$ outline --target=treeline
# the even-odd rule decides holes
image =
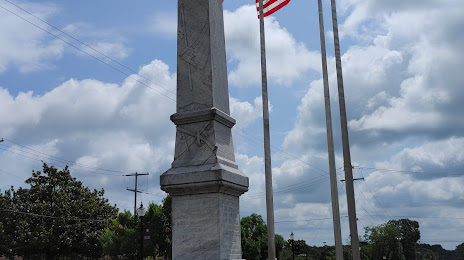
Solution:
[[[126,211],[118,214],[118,210],[115,205],[110,205],[104,195],[104,190],[92,190],[86,187],[79,181],[72,177],[67,166],[61,171],[44,163],[42,171],[32,171],[32,177],[25,181],[31,187],[15,189],[13,187],[0,193],[0,257],[12,259],[19,255],[23,259],[101,259],[105,256],[109,256],[113,259],[138,259],[141,255],[141,225],[140,218]],[[151,202],[144,217],[145,227],[149,229],[149,233],[143,234],[151,239],[144,239],[144,256],[149,257],[161,256],[165,259],[171,259],[171,201],[168,195],[160,206]]]
[[[464,260],[464,242],[457,246],[455,250],[446,250],[440,245],[433,245],[417,243],[420,238],[419,222],[407,219],[401,219],[399,220],[391,220],[386,223],[376,226],[366,228],[364,237],[360,238],[360,247],[361,259],[382,260],[380,259],[395,260],[402,259],[407,260],[411,260],[415,259],[420,260],[424,259],[441,260]],[[242,218],[241,222],[242,234],[242,244],[243,258],[249,260],[267,260],[267,227],[261,216],[253,213],[252,215]],[[336,260],[335,246],[330,246],[317,247],[307,245],[306,241],[302,240],[286,240],[280,235],[276,233],[276,254],[279,260],[295,260],[313,259]],[[347,245],[343,247],[343,255],[345,260],[352,260],[351,247]]]
[[[24,259],[100,259],[107,257],[114,259],[137,259],[143,255],[145,259],[171,259],[172,253],[171,238],[171,199],[168,195],[160,204],[150,203],[143,219],[143,230],[141,219],[127,211],[119,213],[115,205],[110,205],[104,195],[104,190],[91,190],[72,177],[68,168],[59,170],[44,163],[42,171],[32,172],[32,177],[25,181],[31,187],[0,191],[0,255],[12,259],[16,256],[20,256]],[[388,221],[381,225],[366,228],[364,237],[360,241],[362,259],[429,259],[464,260],[464,242],[451,251],[443,249],[440,245],[419,244],[420,234],[418,221],[406,219]],[[249,260],[267,260],[267,226],[260,215],[253,214],[241,219],[241,242],[243,258]],[[335,259],[335,248],[330,246],[317,247],[307,245],[305,240],[290,240],[276,233],[276,256],[281,260],[298,259]],[[350,246],[343,246],[344,260],[351,259]]]

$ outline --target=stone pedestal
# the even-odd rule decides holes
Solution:
[[[241,259],[239,200],[239,196],[248,190],[248,178],[239,171],[235,161],[231,130],[235,123],[234,119],[230,117],[222,7],[222,0],[178,0],[178,44],[177,71],[177,113],[171,116],[171,120],[176,124],[176,139],[174,160],[170,169],[160,176],[161,189],[172,195],[173,260],[233,259]]]

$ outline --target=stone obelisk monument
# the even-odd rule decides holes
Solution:
[[[230,117],[225,47],[222,0],[178,0],[177,79],[177,112],[170,117],[176,126],[176,136],[174,160],[170,169],[160,176],[161,189],[172,195],[172,230],[173,260],[220,259],[241,259],[239,196],[248,190],[248,178],[238,170],[235,160],[231,129],[236,121]]]

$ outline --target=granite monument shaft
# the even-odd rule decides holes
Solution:
[[[176,127],[175,153],[171,168],[160,176],[161,189],[172,195],[173,259],[241,259],[239,200],[239,196],[248,190],[248,178],[238,170],[235,160],[231,129],[236,121],[230,117],[224,32],[222,0],[178,0],[177,79],[177,102],[176,113],[170,117]]]

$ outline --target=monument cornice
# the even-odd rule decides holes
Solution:
[[[234,126],[237,121],[224,112],[220,110],[215,107],[210,108],[212,109],[205,109],[193,111],[186,112],[182,112],[171,115],[170,119],[173,123],[177,125],[181,125],[200,122],[205,121],[209,121],[214,120],[230,128]]]
[[[187,183],[171,185],[167,186],[163,186],[163,190],[174,196],[180,196],[197,194],[220,193],[227,194],[235,196],[239,196],[248,190],[248,187],[242,186],[237,184],[222,180],[217,180],[213,181],[209,181],[193,183]]]
[[[198,188],[202,186],[205,186],[201,193],[205,193],[204,191],[208,190],[210,192],[218,192],[210,189],[213,187],[211,185],[215,183],[223,190],[226,188],[241,194],[248,190],[249,182],[248,178],[235,168],[234,168],[218,163],[208,164],[203,165],[171,168],[161,176],[160,183],[163,190],[170,190],[173,188],[181,193],[181,187],[186,187],[186,194],[191,194],[190,184],[194,184],[194,186]]]

